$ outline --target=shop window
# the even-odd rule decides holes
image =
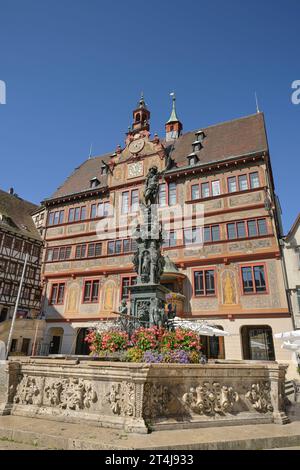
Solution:
[[[241,329],[242,344],[243,350],[243,356],[244,360],[254,360],[275,361],[275,353],[274,348],[272,331],[271,327],[267,326],[243,326]]]

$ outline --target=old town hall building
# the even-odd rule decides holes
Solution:
[[[279,241],[280,235],[280,221],[263,114],[259,113],[234,120],[183,133],[183,126],[177,116],[174,96],[172,113],[165,126],[165,136],[150,135],[150,113],[142,97],[133,113],[133,123],[126,136],[125,147],[118,146],[114,152],[88,159],[74,171],[51,197],[43,202],[47,222],[44,231],[45,250],[43,268],[45,299],[43,307],[47,323],[46,337],[50,346],[50,353],[81,354],[86,353],[83,338],[87,329],[100,319],[115,318],[122,297],[130,300],[128,287],[136,282],[132,261],[135,242],[130,235],[129,225],[136,216],[146,174],[151,166],[157,166],[161,174],[159,204],[166,237],[163,250],[167,262],[161,282],[169,289],[168,301],[175,305],[177,314],[187,319],[204,319],[230,332],[231,336],[223,338],[203,338],[204,350],[209,358],[288,361],[289,356],[272,337],[274,333],[293,329],[287,302]]]

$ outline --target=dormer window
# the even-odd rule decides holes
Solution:
[[[196,140],[196,142],[195,140],[192,144],[193,148],[193,152],[199,152],[201,150],[202,146],[202,145],[201,141]]]
[[[190,154],[187,158],[188,158],[189,166],[193,166],[197,164],[198,160],[199,160],[196,154],[194,152]]]
[[[107,166],[103,165],[101,168],[101,175],[107,175],[108,171],[108,170]]]
[[[95,187],[99,186],[100,183],[99,180],[95,177],[91,179],[90,182],[90,188],[97,188]]]
[[[203,142],[204,138],[205,138],[205,134],[203,130],[200,130],[195,133],[196,139],[196,141],[201,142],[199,143]]]

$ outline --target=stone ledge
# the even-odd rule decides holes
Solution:
[[[224,429],[218,427],[198,430],[160,431],[148,435],[128,434],[109,429],[99,428],[91,428],[85,424],[77,424],[61,423],[40,419],[9,416],[0,417],[0,438],[41,448],[68,450],[254,450],[280,448],[300,446],[300,421],[283,426],[272,424],[266,424],[226,427],[226,436],[224,436]]]

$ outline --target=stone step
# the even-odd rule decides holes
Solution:
[[[0,439],[45,449],[78,450],[126,450],[130,449],[143,450],[247,450],[274,449],[300,446],[300,421],[293,422],[285,425],[269,424],[220,427],[188,430],[166,431],[157,431],[147,435],[135,434],[127,434],[123,431],[104,428],[91,427],[85,424],[71,424],[36,418],[28,418],[16,416],[0,416]]]

